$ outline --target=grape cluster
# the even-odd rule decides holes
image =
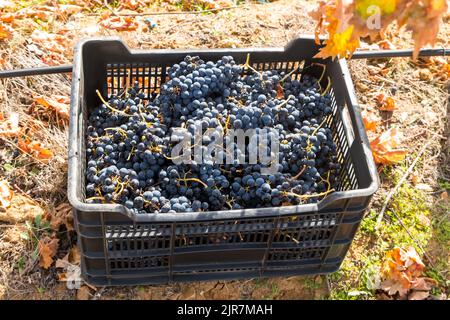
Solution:
[[[231,56],[225,56],[215,62],[205,62],[198,57],[187,56],[183,61],[169,68],[167,81],[162,85],[159,94],[153,94],[148,101],[139,90],[138,82],[106,100],[91,112],[88,119],[86,147],[87,164],[86,171],[86,197],[88,203],[119,203],[136,213],[171,213],[266,207],[316,202],[323,196],[333,191],[340,169],[337,157],[337,148],[333,140],[333,133],[329,125],[332,112],[330,95],[322,90],[316,78],[304,75],[299,80],[289,74],[275,70],[259,72],[246,65],[238,65]],[[235,160],[231,164],[226,161],[227,153],[223,150],[215,151],[217,162],[208,159],[199,163],[195,161],[176,165],[170,156],[173,148],[183,138],[176,135],[173,128],[186,127],[188,136],[195,144],[194,135],[199,123],[202,130],[213,129],[226,133],[230,129],[255,129],[256,133],[266,128],[276,129],[277,134],[278,150],[269,142],[274,136],[251,138],[244,150],[233,149],[234,157],[247,157],[251,146],[259,145],[270,158],[279,160],[274,173],[267,175],[262,172],[269,164],[246,164]],[[204,136],[201,148],[202,152],[213,139]],[[231,142],[229,137],[225,135],[224,146]]]

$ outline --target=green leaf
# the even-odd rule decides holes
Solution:
[[[34,223],[35,225],[35,227],[39,228],[41,227],[42,215],[38,214],[39,215],[36,215]]]
[[[5,163],[3,166],[3,167],[5,171],[10,172],[14,170],[14,166],[9,163]]]

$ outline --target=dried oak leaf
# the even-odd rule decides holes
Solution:
[[[407,149],[402,148],[398,148],[400,144],[401,137],[401,133],[395,128],[386,131],[372,140],[370,143],[371,148],[374,159],[377,164],[383,164],[388,165],[397,163],[403,160],[407,153]]]
[[[14,22],[15,18],[15,15],[12,13],[3,13],[0,17],[0,22],[6,23],[10,23]]]
[[[10,201],[10,205],[4,210],[0,210],[0,221],[9,223],[13,224],[18,223],[22,223],[26,221],[34,220],[36,216],[40,215],[42,216],[44,215],[44,211],[40,205],[33,200],[29,198],[19,194],[14,194]]]
[[[70,249],[69,254],[69,262],[76,265],[79,265],[81,260],[81,254],[78,246],[76,245]]]
[[[12,200],[14,194],[12,190],[11,190],[7,181],[5,180],[0,180],[0,207],[4,209],[8,208],[11,204],[11,200]]]
[[[67,96],[54,95],[49,97],[40,96],[35,98],[36,103],[45,107],[56,113],[59,116],[65,120],[69,120],[69,116],[70,98]]]
[[[8,40],[11,38],[12,38],[14,30],[9,26],[3,23],[0,23],[0,41]]]
[[[73,223],[72,210],[72,206],[68,203],[63,203],[61,204],[55,208],[55,212],[53,213],[49,213],[47,219],[50,220],[50,225],[53,230],[58,231],[61,225],[65,225],[68,232],[74,230]]]
[[[39,264],[42,268],[47,269],[51,266],[53,262],[53,258],[56,254],[58,249],[59,239],[51,238],[47,236],[39,240],[38,244],[38,248],[39,258],[40,256]]]
[[[429,297],[430,293],[427,291],[414,291],[408,295],[408,300],[425,300]]]
[[[432,287],[436,285],[437,283],[435,279],[422,277],[421,278],[417,278],[412,284],[411,289],[422,291],[428,291],[432,289]]]
[[[40,30],[35,29],[30,37],[33,43],[38,44],[41,48],[47,52],[51,52],[59,54],[66,54],[70,48],[69,43],[66,37],[62,35],[50,33]]]
[[[135,20],[133,17],[113,16],[115,17],[108,17],[102,20],[99,24],[101,26],[107,29],[109,29],[119,31],[134,31],[138,29],[139,25]]]
[[[18,146],[21,151],[25,153],[30,155],[36,159],[44,163],[48,163],[53,157],[54,155],[52,151],[46,148],[42,147],[40,142],[35,141],[31,141],[27,138],[23,139],[19,138],[18,142]]]
[[[72,265],[79,265],[81,256],[78,248],[75,244],[75,246],[71,248],[67,254],[61,259],[57,259],[55,263],[55,267],[58,268],[64,269]]]

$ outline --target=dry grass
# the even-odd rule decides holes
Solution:
[[[410,151],[406,163],[412,162],[415,154],[427,139],[436,133],[439,137],[431,145],[416,170],[421,183],[426,183],[436,190],[440,189],[438,182],[442,180],[450,182],[450,158],[448,85],[434,80],[421,80],[417,72],[420,67],[408,59],[383,59],[375,61],[351,61],[350,66],[362,109],[377,113],[374,97],[382,91],[394,97],[398,108],[393,115],[382,114],[384,127],[397,126],[405,132],[406,137],[405,144]],[[153,31],[139,34],[133,32],[119,34],[131,48],[203,48],[264,46],[282,46],[300,33],[313,33],[314,24],[306,13],[315,3],[302,0],[281,0],[270,4],[262,5],[252,4],[243,8],[224,11],[214,14],[167,16],[160,16],[152,18],[159,24]],[[44,76],[0,80],[0,113],[18,112],[23,123],[36,128],[34,137],[52,150],[56,156],[49,164],[42,164],[25,155],[20,155],[13,141],[0,142],[0,172],[12,185],[16,193],[27,194],[49,211],[66,201],[67,143],[67,125],[47,114],[30,110],[35,95],[57,94],[68,95],[70,91],[70,75],[50,75]],[[97,291],[95,298],[125,299],[208,298],[318,298],[329,295],[322,277],[289,278],[289,281],[278,279],[266,281],[236,281],[225,283],[178,284],[167,286],[141,287],[106,289]],[[32,260],[30,247],[18,237],[24,226],[2,224],[0,228],[0,296],[7,299],[40,298],[66,299],[75,297],[75,292],[67,290],[56,281],[55,270],[43,271]],[[22,68],[41,65],[40,59],[27,45],[26,34],[0,47],[0,52],[6,59],[5,68]],[[80,37],[118,34],[114,32],[96,29],[96,16],[71,17],[69,22],[75,27],[68,34],[67,45],[72,46]],[[355,263],[374,248],[373,236],[360,233],[348,259]],[[385,196],[394,185],[390,176],[382,175],[382,188],[374,198],[372,209],[378,212]],[[408,47],[411,43],[408,36],[403,33],[393,35],[393,42],[400,47]],[[440,45],[449,47],[450,29],[448,20],[440,35]],[[388,66],[389,74],[382,76],[375,76],[369,73],[370,66]],[[430,251],[442,256],[449,253],[438,244],[430,244]],[[347,276],[354,284],[358,283],[358,271],[353,271]],[[439,195],[429,193],[426,199],[431,203],[435,203]],[[13,170],[7,170],[3,168],[4,163],[12,164]],[[66,243],[59,256],[65,255]],[[24,264],[20,269],[25,271],[19,272],[18,264]]]

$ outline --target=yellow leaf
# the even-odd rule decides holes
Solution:
[[[446,11],[447,9],[447,1],[445,0],[431,0],[430,6],[431,10],[436,11]]]
[[[350,56],[356,50],[359,45],[359,38],[353,36],[354,25],[350,25],[344,32],[332,34],[329,39],[325,40],[325,45],[315,57],[316,58],[322,58],[333,57],[331,58],[340,57],[346,57]]]
[[[54,239],[47,237],[44,238],[39,240],[38,245],[38,251],[40,259],[39,264],[39,265],[45,269],[47,269],[51,266],[53,262],[53,258],[56,254],[58,247],[59,240],[58,239]]]
[[[8,182],[5,180],[0,180],[0,207],[3,208],[7,208],[10,206],[12,198],[13,198],[13,192],[10,188]]]
[[[357,13],[361,18],[365,19],[374,14],[372,8],[376,8],[380,11],[381,15],[385,15],[394,13],[397,6],[397,0],[355,0],[355,8]]]
[[[419,49],[426,44],[434,44],[437,37],[442,16],[446,13],[448,5],[446,0],[416,0],[412,1],[394,0],[321,0],[311,15],[317,22],[315,30],[316,43],[319,43],[319,35],[327,34],[326,45],[316,57],[324,58],[340,56],[344,57],[352,53],[359,45],[359,37],[368,37],[375,38],[391,24],[396,23],[398,27],[406,26],[406,28],[412,31],[412,37],[415,43],[413,58],[417,60]],[[375,23],[380,25],[371,25]]]

